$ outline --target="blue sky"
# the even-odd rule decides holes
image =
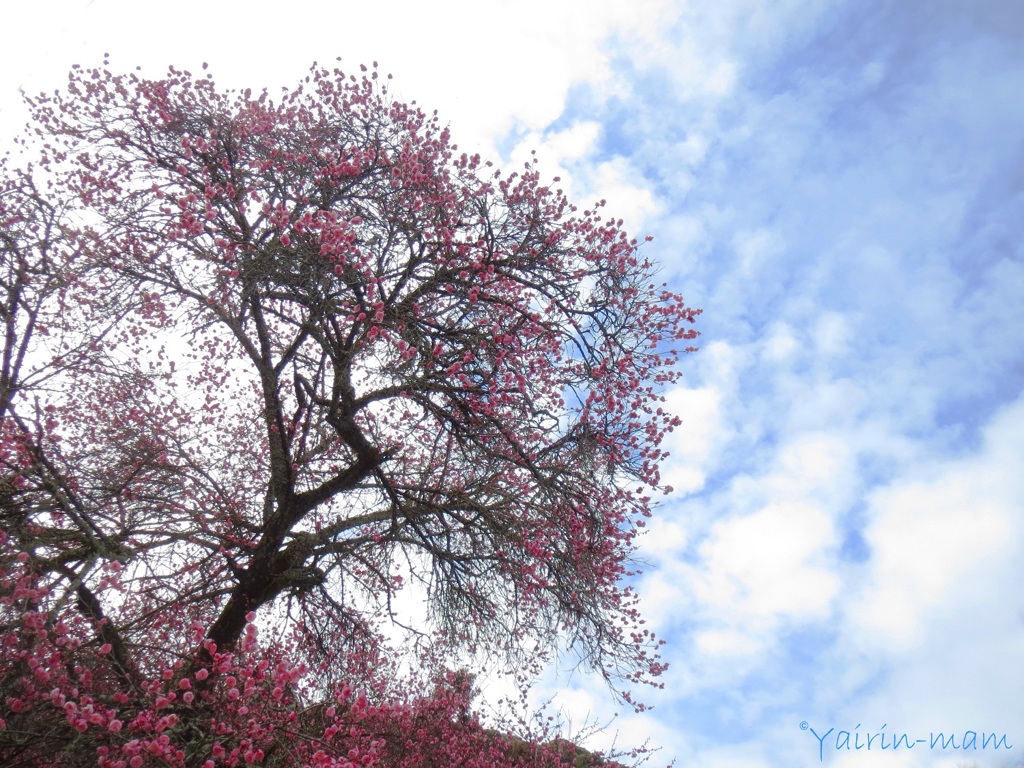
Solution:
[[[513,164],[537,149],[544,171],[561,175],[578,203],[603,198],[637,235],[654,234],[648,252],[662,264],[662,276],[701,308],[702,351],[687,360],[685,382],[668,395],[685,424],[674,435],[666,477],[678,490],[663,506],[641,548],[650,565],[639,583],[650,622],[669,640],[666,684],[644,716],[621,714],[595,746],[618,731],[620,744],[649,740],[680,765],[751,768],[816,764],[836,766],[1000,765],[1024,760],[1024,423],[1024,11],[1019,0],[775,0],[697,0],[457,2],[356,4],[183,2],[152,7],[112,0],[68,1],[4,12],[14,44],[0,53],[0,127],[8,137],[24,119],[17,91],[57,87],[72,63],[94,64],[109,51],[115,68],[197,67],[208,60],[219,82],[235,86],[286,85],[301,77],[312,60],[377,61],[394,75],[399,95],[439,110],[461,143]],[[930,732],[1006,732],[1012,750],[966,752],[913,749],[836,750],[836,736],[843,730],[930,738]],[[576,722],[609,719],[613,709],[600,683],[579,676],[544,679],[541,689]]]

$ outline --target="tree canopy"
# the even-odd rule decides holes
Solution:
[[[433,765],[411,722],[433,706],[449,732],[450,765],[507,765],[512,758],[469,714],[467,680],[435,663],[398,691],[389,626],[409,623],[393,606],[403,587],[425,595],[429,655],[492,653],[514,668],[544,659],[560,638],[629,700],[628,684],[655,682],[663,667],[628,583],[635,537],[661,488],[662,437],[680,422],[658,405],[699,314],[658,282],[638,243],[596,207],[580,212],[530,164],[509,174],[458,150],[436,116],[393,100],[375,66],[358,77],[320,68],[280,96],[219,91],[211,79],[172,69],[163,80],[75,68],[64,90],[31,99],[31,132],[21,139],[28,163],[0,165],[0,318],[3,328],[0,380],[0,642],[5,660],[0,682],[0,756],[6,765],[270,765]]]

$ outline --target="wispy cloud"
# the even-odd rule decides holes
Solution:
[[[1024,78],[1024,14],[1004,3],[774,5],[688,2],[657,46],[619,49],[620,87],[610,99],[581,84],[557,124],[564,133],[578,120],[604,128],[596,151],[580,159],[591,167],[617,157],[645,178],[656,198],[644,225],[662,236],[654,243],[677,287],[703,308],[704,350],[687,362],[688,384],[669,397],[684,419],[666,475],[680,490],[653,526],[642,553],[656,565],[642,586],[655,627],[670,637],[674,663],[655,717],[677,729],[670,742],[683,762],[705,765],[785,765],[817,757],[817,742],[797,726],[801,720],[847,728],[1019,728],[1024,710],[1008,691],[1021,691],[1020,675],[1006,669],[1023,632],[1024,605],[1012,586],[1024,576],[1021,530],[1024,506],[1017,474],[1024,380],[1022,217],[1024,213],[1024,142],[1013,126],[1024,124],[1024,103],[1010,94]],[[864,756],[839,754],[831,745],[834,764],[856,764]],[[958,756],[917,751],[913,764]]]

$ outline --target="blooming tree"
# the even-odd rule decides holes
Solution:
[[[635,535],[651,512],[663,436],[679,422],[658,406],[698,312],[654,282],[652,266],[600,206],[580,213],[530,165],[507,175],[458,150],[436,117],[392,100],[375,67],[357,78],[315,67],[304,83],[280,97],[218,91],[211,79],[173,70],[162,81],[75,68],[64,91],[30,100],[33,134],[21,140],[34,159],[23,168],[0,166],[0,322],[0,544],[0,761],[7,765],[462,765],[561,765],[578,759],[559,742],[529,747],[483,728],[469,707],[469,679],[431,663],[421,674],[399,675],[388,627],[403,622],[394,600],[407,581],[425,596],[429,655],[489,653],[527,671],[561,639],[630,702],[623,684],[653,682],[663,668],[626,581]]]

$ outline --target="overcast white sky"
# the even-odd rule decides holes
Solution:
[[[822,763],[842,768],[1021,764],[1024,757],[1024,247],[1024,4],[1017,0],[642,0],[323,3],[55,0],[5,7],[0,65],[0,135],[10,137],[25,120],[18,92],[59,87],[72,63],[95,64],[109,51],[113,68],[161,73],[168,64],[197,70],[205,60],[221,85],[280,88],[301,78],[313,61],[373,62],[394,75],[397,96],[440,111],[460,143],[510,163],[536,149],[548,175],[562,174],[580,204],[604,197],[638,236],[650,233],[666,279],[704,312],[702,351],[686,361],[686,383],[669,396],[685,423],[675,434],[667,480],[677,486],[642,546],[651,566],[640,583],[651,622],[669,641],[670,670],[652,712],[617,719],[621,744],[649,738],[680,765],[714,768],[775,768]],[[609,717],[612,709],[600,684],[577,677],[549,682],[573,719]],[[927,741],[937,732],[1005,733],[1012,749],[930,750]],[[868,748],[835,749],[843,731],[888,734]],[[893,736],[926,742],[892,750]]]

